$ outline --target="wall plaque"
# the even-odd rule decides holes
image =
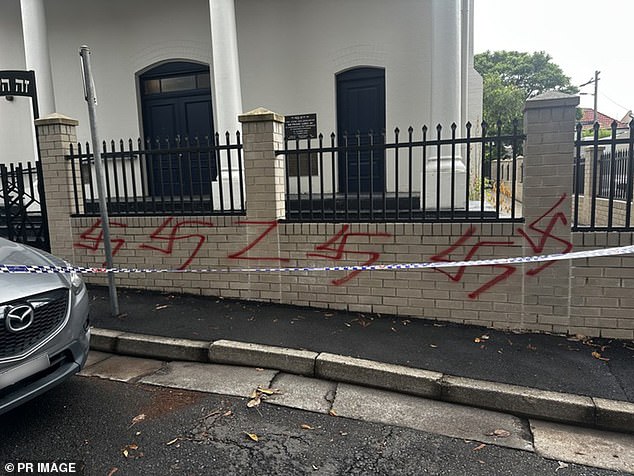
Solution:
[[[288,140],[304,139],[317,137],[317,113],[309,113],[311,114],[291,115],[285,116],[285,138]]]

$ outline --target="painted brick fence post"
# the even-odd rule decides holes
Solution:
[[[77,120],[55,113],[35,121],[38,144],[39,144],[45,192],[51,248],[51,252],[72,262],[73,256],[73,237],[71,232],[71,215],[73,211],[73,194],[71,164],[65,157],[69,152],[70,145],[77,143],[76,132]]]
[[[524,206],[525,226],[517,232],[523,237],[524,256],[530,255],[568,252],[572,250],[571,215],[571,196],[573,180],[574,138],[576,107],[580,101],[578,97],[556,92],[549,92],[526,101],[524,120],[524,128],[526,135],[524,169]],[[571,267],[568,261],[528,264],[524,266],[523,319],[527,328],[555,332],[567,332],[571,325],[570,305]]]
[[[268,110],[261,108],[252,111],[239,116],[239,120],[242,124],[245,167],[245,183],[247,203],[247,221],[271,221],[285,218],[285,186],[284,161],[282,157],[275,155],[275,151],[283,148],[284,117]]]
[[[277,224],[278,220],[285,218],[286,211],[285,190],[285,165],[283,156],[276,156],[275,151],[283,148],[284,117],[264,108],[259,108],[237,117],[242,125],[247,216],[244,221],[247,243],[254,243],[268,227],[273,227],[255,247],[246,251],[243,256],[262,266],[278,266],[283,265],[281,258],[288,258],[281,249],[280,234]],[[256,273],[248,275],[248,283],[259,283],[260,289],[253,298],[265,300],[281,301],[282,285],[282,273]]]

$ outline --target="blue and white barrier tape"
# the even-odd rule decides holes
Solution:
[[[634,253],[634,245],[628,246],[579,251],[575,252],[519,257],[487,259],[468,261],[409,263],[348,266],[302,267],[252,268],[222,268],[200,269],[150,269],[128,268],[106,268],[71,266],[35,265],[14,265],[0,264],[0,274],[13,273],[30,273],[34,274],[51,273],[68,273],[72,272],[86,274],[121,273],[252,273],[285,272],[349,271],[388,270],[408,270],[419,269],[448,268],[470,266],[484,266],[541,262],[622,255]]]

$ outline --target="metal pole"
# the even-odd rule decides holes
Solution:
[[[593,119],[593,124],[595,124],[597,120],[597,114],[598,92],[598,85],[599,75],[600,71],[595,71],[594,82],[594,98]]]
[[[98,134],[95,110],[97,102],[92,73],[90,57],[90,49],[85,45],[80,48],[79,54],[81,58],[82,76],[84,86],[85,98],[87,102],[88,108],[90,126],[97,180],[97,185],[102,226],[107,268],[113,268],[113,262],[109,226],[109,220],[106,201],[106,193],[105,178],[101,154],[100,140]],[[112,317],[119,316],[119,307],[113,272],[109,271],[107,276]]]

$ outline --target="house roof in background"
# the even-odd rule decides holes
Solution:
[[[596,120],[599,124],[601,129],[610,129],[613,122],[616,121],[617,125],[617,128],[627,128],[629,123],[623,120],[619,120],[597,111],[597,116]],[[591,108],[581,108],[583,115],[580,121],[584,128],[591,128],[593,124],[594,110]],[[623,118],[624,119],[629,118],[629,113]]]

